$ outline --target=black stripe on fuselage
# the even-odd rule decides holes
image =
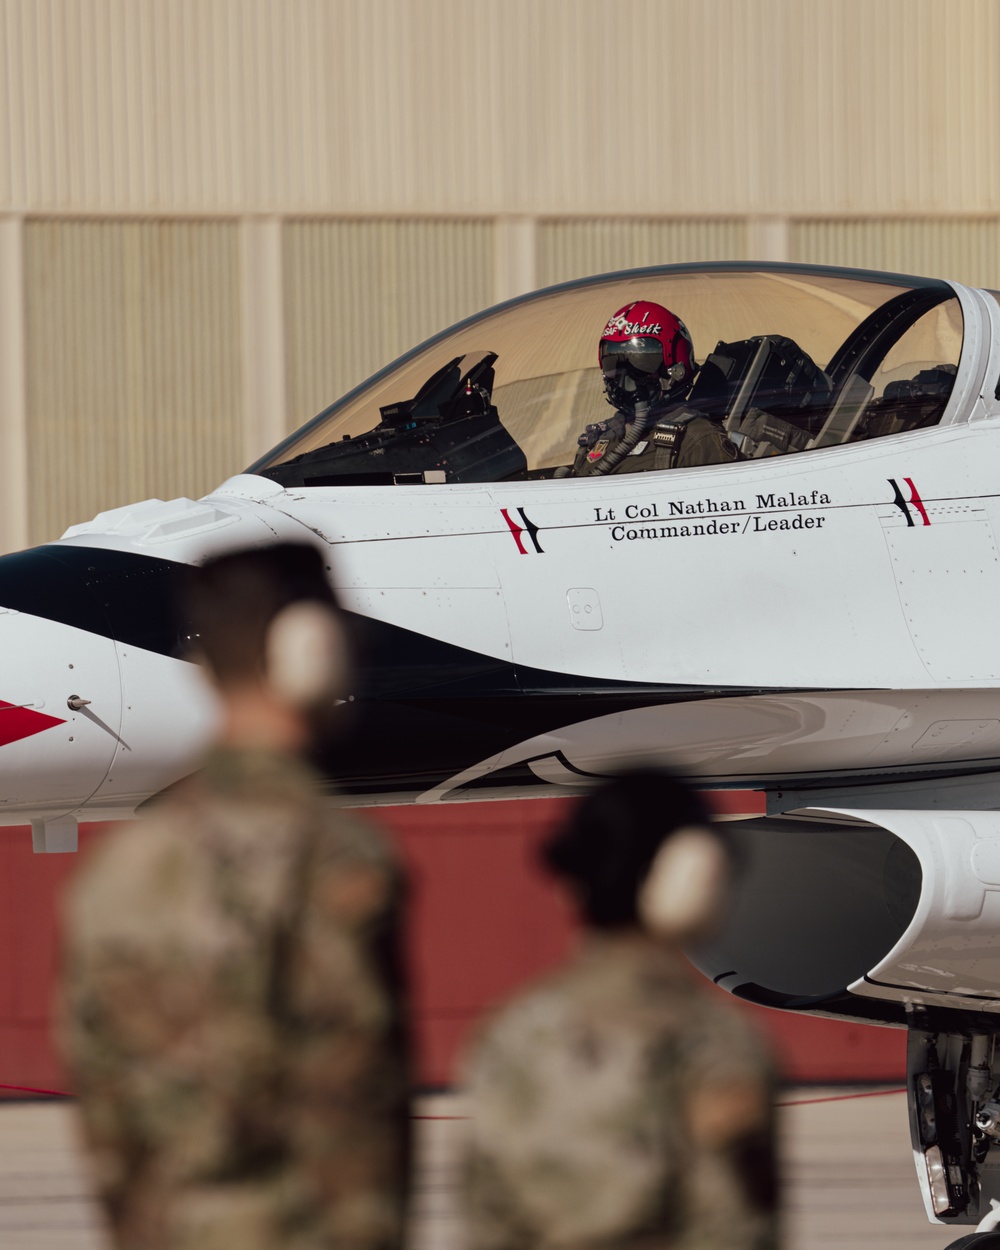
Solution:
[[[177,603],[179,582],[187,566],[181,563],[119,550],[52,544],[0,557],[0,605],[165,655],[180,656],[184,648]]]
[[[520,666],[355,613],[347,613],[358,659],[344,718],[350,717],[350,729],[327,764],[331,773],[348,792],[425,789],[525,740],[579,721],[642,707],[753,694],[793,693],[791,689],[649,684],[579,676]],[[171,657],[183,658],[191,632],[178,605],[187,564],[132,552],[53,543],[0,558],[0,605]]]
[[[120,550],[51,544],[0,557],[0,605],[168,656],[183,656],[191,633],[180,608],[185,563]],[[504,695],[535,695],[571,703],[595,692],[612,697],[608,709],[752,694],[794,692],[797,688],[650,684],[582,676],[539,669],[488,656],[396,625],[346,611],[356,645],[363,680],[353,694],[368,699],[418,697],[422,703]]]

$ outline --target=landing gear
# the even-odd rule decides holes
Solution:
[[[1000,1048],[997,1036],[989,1034],[959,1035],[913,1028],[908,1035],[907,1086],[912,1144],[917,1173],[929,1220],[945,1224],[973,1225],[977,1228],[950,1245],[947,1250],[1000,1250]]]

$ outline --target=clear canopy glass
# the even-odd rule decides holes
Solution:
[[[514,472],[499,460],[473,480],[522,476],[550,476],[556,467],[571,464],[584,426],[611,416],[598,359],[598,341],[611,313],[638,298],[664,305],[682,319],[692,335],[699,369],[686,401],[720,421],[745,458],[784,454],[899,433],[939,423],[946,406],[961,353],[963,321],[958,297],[948,283],[863,272],[790,266],[678,266],[608,275],[539,292],[471,318],[412,351],[322,413],[249,469],[282,479],[281,466],[304,465],[302,483],[310,484],[309,464],[323,449],[368,433],[415,411],[411,402],[419,396],[440,369],[453,380],[439,411],[453,411],[458,391],[485,393],[484,404],[522,451],[526,467]]]

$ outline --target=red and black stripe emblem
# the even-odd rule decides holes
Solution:
[[[931,522],[921,497],[912,479],[907,477],[902,480],[909,488],[910,496],[907,500],[895,479],[887,479],[894,492],[893,502],[901,511],[906,519],[907,527],[914,527],[915,523],[911,507],[915,509],[921,520],[923,526],[929,526]]]
[[[522,508],[510,509],[502,508],[501,513],[507,524],[521,554],[531,554],[524,541],[523,535],[527,535],[535,553],[544,554],[538,539],[539,527],[529,520]],[[512,516],[511,512],[516,513],[517,519]]]

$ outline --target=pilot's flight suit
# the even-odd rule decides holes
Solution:
[[[637,445],[611,472],[615,474],[733,462],[740,457],[738,450],[728,438],[720,422],[691,409],[675,406],[659,416]],[[628,429],[626,417],[617,411],[610,419],[587,426],[580,436],[572,472],[575,477],[598,473],[597,465],[618,443]]]
[[[591,934],[576,959],[503,1008],[488,1025],[465,1066],[472,1131],[464,1178],[469,1250],[765,1250],[778,1245],[772,1068],[762,1045],[741,1017],[705,994],[679,953],[637,933]]]
[[[82,870],[67,901],[63,1037],[96,1170],[96,1182],[117,1246],[134,1250],[327,1250],[330,1246],[386,1250],[401,1243],[406,1165],[407,1092],[394,938],[399,878],[391,852],[368,826],[322,805],[316,777],[298,762],[262,753],[216,748],[201,772],[181,785],[140,823],[110,834]]]

